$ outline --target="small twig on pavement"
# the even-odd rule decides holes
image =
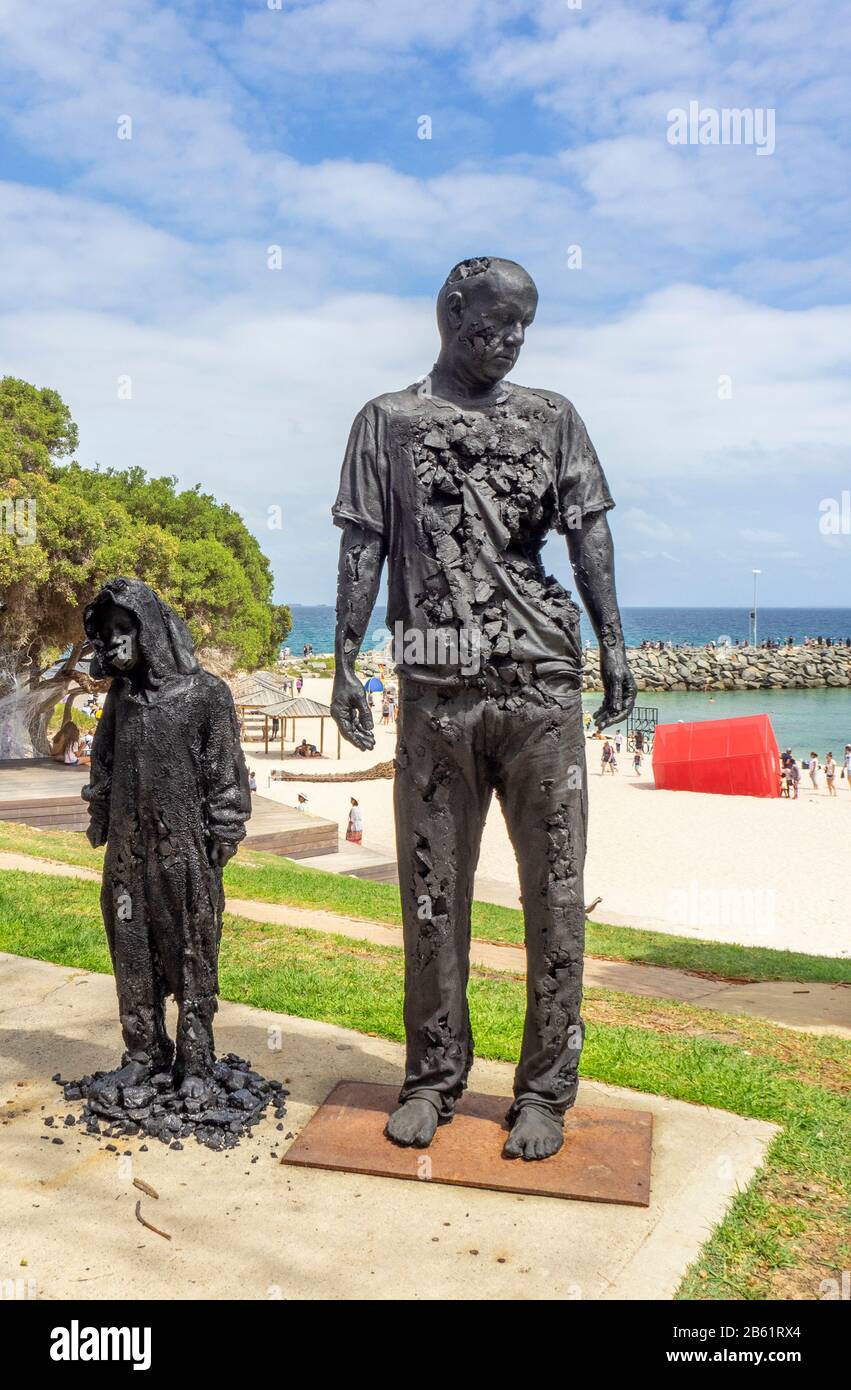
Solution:
[[[141,1198],[136,1203],[135,1211],[136,1219],[146,1228],[167,1240],[171,1240],[171,1235],[161,1230],[147,1221],[141,1214]]]

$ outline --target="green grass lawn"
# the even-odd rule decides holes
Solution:
[[[665,966],[728,980],[760,981],[851,982],[851,960],[692,939],[627,927],[588,923],[585,952],[599,958]],[[228,895],[326,911],[396,925],[402,923],[398,887],[312,869],[270,853],[243,850],[227,867],[224,881]],[[0,850],[15,851],[100,870],[104,851],[91,849],[82,833],[42,830],[0,821]],[[472,929],[475,937],[489,941],[523,943],[523,919],[519,910],[476,901],[473,906]]]
[[[753,1183],[738,1196],[683,1282],[679,1297],[707,1299],[818,1298],[820,1280],[835,1277],[851,1263],[849,1109],[851,1045],[841,1039],[796,1033],[752,1019],[734,1018],[685,1005],[597,989],[587,990],[584,1009],[588,1032],[580,1073],[585,1077],[772,1121],[782,1127]],[[393,1040],[402,1040],[403,954],[396,949],[305,930],[251,922],[227,915],[221,955],[221,996],[277,1012],[331,1022]],[[97,885],[18,872],[0,872],[0,950],[106,973],[110,966],[99,913]],[[469,994],[478,1055],[513,1062],[519,1050],[525,994],[523,981],[515,975],[472,969]]]

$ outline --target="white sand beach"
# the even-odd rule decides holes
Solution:
[[[587,743],[590,810],[589,844],[585,880],[585,900],[603,899],[592,915],[595,920],[687,936],[840,956],[851,955],[851,921],[845,877],[851,833],[851,792],[846,781],[838,781],[838,796],[829,799],[821,774],[819,792],[809,790],[809,779],[803,774],[798,802],[661,791],[654,788],[649,758],[642,778],[636,779],[623,753],[618,776],[600,776],[600,742]],[[269,772],[280,767],[310,775],[359,769],[394,756],[396,729],[381,727],[376,704],[376,749],[364,754],[344,742],[341,759],[305,760],[266,755],[254,743],[245,748],[261,794],[295,806],[298,790],[308,795],[307,811],[339,821],[343,836],[351,795],[358,797],[364,816],[363,845],[395,855],[391,780],[305,785],[269,781]],[[485,827],[478,875],[517,888],[516,862],[499,806],[494,799]],[[331,680],[307,678],[303,695],[329,704]],[[319,744],[319,721],[298,721],[298,737]],[[326,733],[326,748],[336,754],[336,739]]]

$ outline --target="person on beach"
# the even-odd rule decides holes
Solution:
[[[818,786],[817,773],[819,769],[819,764],[817,754],[813,751],[811,751],[808,765],[808,769],[813,789],[818,791]]]
[[[350,800],[350,809],[347,826],[346,837],[347,841],[359,844],[362,842],[363,824],[363,816],[357,799],[353,797]]]
[[[90,762],[87,749],[82,742],[79,728],[73,721],[69,720],[63,726],[53,740],[51,747],[51,757],[67,766],[88,766]]]
[[[256,793],[257,789],[257,780],[255,771],[252,768],[249,772],[249,788],[252,793]]]
[[[851,788],[851,744],[845,744],[842,774],[850,790]]]
[[[605,775],[606,771],[612,771],[612,764],[614,757],[614,751],[612,746],[607,737],[603,746],[601,758],[601,775]]]
[[[77,731],[77,727],[72,721],[68,720],[61,727],[53,737],[51,744],[51,756],[55,761],[64,762],[66,746],[73,744]]]
[[[798,793],[800,777],[800,772],[797,761],[793,756],[787,760],[786,767],[786,775],[787,779],[788,793],[791,799],[798,799]]]
[[[303,687],[303,677],[299,674],[296,681],[296,691],[297,695],[300,695]]]
[[[76,725],[72,725],[72,732],[64,747],[64,764],[69,765],[90,765],[90,760],[86,755],[81,745],[79,732]]]
[[[836,774],[836,764],[832,752],[827,752],[824,768],[827,787],[829,796],[836,796],[836,788],[835,784]]]
[[[641,750],[636,746],[636,747],[633,757],[633,765],[635,776],[641,776],[642,764],[643,759]]]

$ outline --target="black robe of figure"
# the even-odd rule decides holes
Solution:
[[[214,1062],[212,1022],[217,1007],[218,959],[224,900],[221,869],[210,864],[209,846],[217,841],[233,848],[243,839],[252,804],[232,696],[225,682],[199,667],[187,625],[146,585],[136,580],[110,580],[85,612],[84,627],[96,646],[93,672],[114,677],[93,742],[90,785],[82,790],[90,810],[89,840],[95,845],[107,843],[101,904],[115,974],[127,1061],[139,1061],[157,1070],[170,1066],[175,1049],[165,1030],[164,1001],[172,993],[179,1003],[176,1077],[205,1075]],[[99,642],[98,609],[110,599],[137,617],[144,676],[142,687],[109,667]]]

